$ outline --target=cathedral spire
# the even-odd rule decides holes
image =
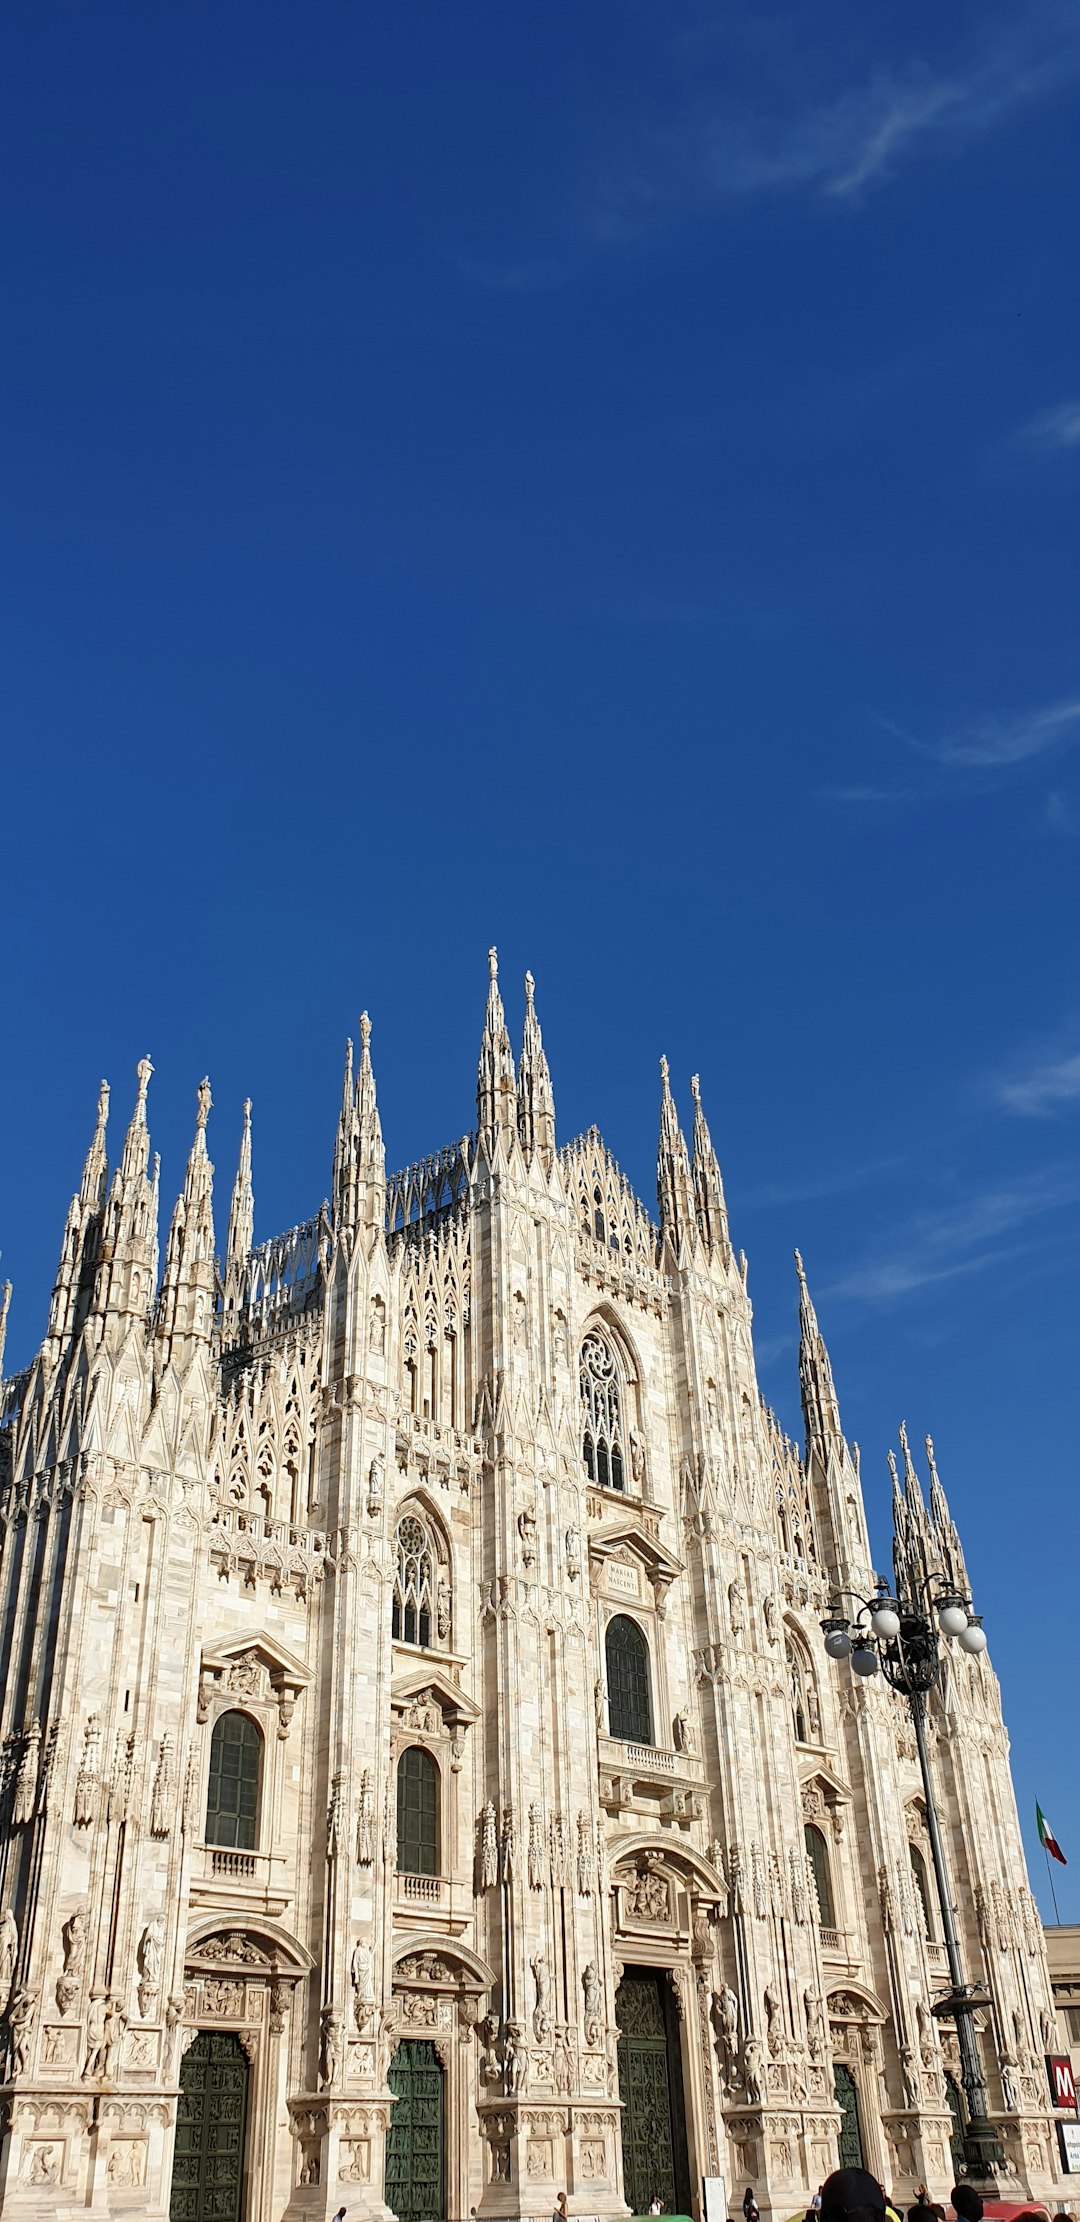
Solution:
[[[894,1539],[893,1547],[894,1571],[898,1589],[920,1593],[926,1578],[938,1560],[920,1481],[913,1462],[905,1423],[901,1422],[898,1432],[904,1470],[902,1488],[894,1455],[889,1452],[889,1465],[893,1480]]]
[[[721,1173],[702,1105],[699,1076],[694,1075],[691,1080],[694,1110],[692,1176],[698,1228],[708,1252],[726,1255],[730,1247],[727,1214]]]
[[[930,1502],[930,1518],[946,1575],[962,1595],[969,1595],[970,1587],[963,1550],[958,1530],[951,1514],[945,1492],[939,1477],[932,1438],[927,1434],[925,1444],[931,1479]]]
[[[146,1112],[147,1091],[153,1068],[149,1057],[143,1057],[137,1067],[137,1097],[125,1137],[120,1163],[113,1175],[104,1206],[101,1245],[103,1268],[97,1299],[100,1310],[109,1315],[147,1317],[153,1297],[157,1254],[157,1182],[148,1176],[149,1140]]]
[[[204,1078],[197,1091],[196,1129],[186,1168],[184,1187],[177,1201],[170,1224],[158,1311],[158,1336],[170,1354],[180,1341],[209,1339],[213,1322],[215,1295],[214,1233],[212,1207],[213,1167],[207,1154],[206,1127],[212,1102],[209,1080]]]
[[[247,1098],[243,1106],[243,1125],[238,1164],[232,1193],[226,1245],[226,1301],[232,1292],[252,1247],[254,1222],[254,1201],[252,1179],[251,1099]]]
[[[830,1448],[843,1450],[843,1435],[831,1363],[809,1290],[801,1254],[797,1248],[794,1254],[800,1289],[800,1342],[799,1365],[801,1396],[806,1432],[807,1458],[815,1451],[826,1464]]]
[[[385,1221],[385,1156],[370,1051],[371,1022],[366,1010],[360,1017],[361,1053],[359,1071],[354,1081],[352,1040],[347,1041],[341,1108],[335,1150],[333,1184],[334,1222],[339,1233],[354,1235],[360,1224],[372,1231],[383,1229]]]
[[[660,1062],[662,1092],[657,1167],[657,1190],[662,1234],[676,1262],[682,1262],[693,1243],[696,1231],[690,1161],[670,1088],[668,1059],[662,1055]]]
[[[537,1153],[545,1172],[550,1173],[555,1152],[555,1110],[552,1083],[534,1003],[534,980],[530,971],[525,972],[526,1007],[517,1085],[517,1114],[518,1132],[527,1162]]]
[[[95,1129],[84,1165],[78,1201],[85,1213],[99,1210],[104,1199],[107,1176],[106,1137],[110,1095],[109,1083],[103,1079],[100,1084]]]
[[[59,1261],[52,1291],[46,1339],[46,1353],[54,1359],[75,1323],[80,1290],[89,1282],[95,1260],[108,1177],[106,1135],[110,1091],[106,1081],[101,1080],[95,1126],[84,1164],[79,1190],[72,1196],[66,1218]]]
[[[493,948],[488,951],[489,985],[478,1071],[477,1107],[479,1144],[489,1157],[493,1154],[499,1137],[508,1143],[516,1127],[516,1104],[514,1063],[498,981],[497,951]]]
[[[353,1042],[350,1037],[347,1041],[342,1088],[342,1098],[335,1144],[332,1191],[335,1226],[340,1230],[354,1230],[356,1217],[356,1183],[357,1125],[353,1063]]]
[[[371,1022],[366,1010],[360,1016],[361,1057],[356,1089],[357,1153],[360,1211],[362,1224],[371,1232],[383,1229],[385,1224],[386,1196],[385,1153],[370,1052]]]

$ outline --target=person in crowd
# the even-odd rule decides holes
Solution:
[[[836,2171],[822,2184],[819,2222],[885,2222],[887,2209],[883,2187],[864,2169],[845,2168]]]

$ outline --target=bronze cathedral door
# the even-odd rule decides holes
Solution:
[[[622,2130],[624,2193],[634,2215],[645,2215],[655,2197],[668,2213],[689,2213],[689,2181],[683,2112],[678,2029],[671,2009],[670,1990],[663,1974],[650,1970],[627,1970],[617,1992],[619,2095],[623,2105]]]
[[[439,2222],[445,2213],[444,2071],[431,2042],[406,2039],[400,2041],[389,2068],[388,2082],[395,2099],[386,2146],[384,2198],[400,2222]]]
[[[193,2041],[182,2059],[170,2207],[171,2222],[241,2222],[249,2062],[235,2035],[203,2030]]]

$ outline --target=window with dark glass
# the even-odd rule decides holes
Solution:
[[[584,1340],[580,1355],[579,1383],[583,1412],[582,1456],[587,1477],[601,1486],[621,1490],[626,1486],[622,1435],[623,1423],[621,1388],[614,1354],[605,1339],[594,1330]]]
[[[231,1711],[220,1716],[214,1727],[211,1744],[205,1835],[208,1844],[253,1851],[257,1840],[258,1810],[263,1738],[254,1720],[247,1714]]]
[[[820,1923],[826,1928],[835,1928],[836,1924],[828,1850],[822,1832],[812,1824],[807,1824],[804,1829],[805,1850],[812,1869],[817,1897]]]
[[[436,1561],[427,1530],[415,1515],[408,1514],[399,1521],[396,1538],[397,1556],[393,1604],[392,1631],[394,1639],[424,1647],[430,1646]]]
[[[921,1851],[915,1845],[909,1845],[909,1851],[912,1876],[924,1934],[928,1942],[934,1940],[934,1934],[931,1922],[930,1905],[931,1905],[926,1867]]]
[[[650,1746],[653,1740],[649,1676],[648,1646],[640,1628],[627,1616],[618,1616],[609,1623],[605,1641],[608,1693],[609,1732],[612,1737]]]
[[[438,1771],[431,1755],[418,1746],[408,1746],[398,1761],[396,1787],[397,1813],[397,1869],[405,1873],[435,1875],[438,1871]]]

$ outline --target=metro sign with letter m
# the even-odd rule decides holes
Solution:
[[[1077,2111],[1077,2090],[1071,2061],[1068,2056],[1054,2056],[1045,2056],[1052,2103],[1057,2108],[1065,2108]]]

